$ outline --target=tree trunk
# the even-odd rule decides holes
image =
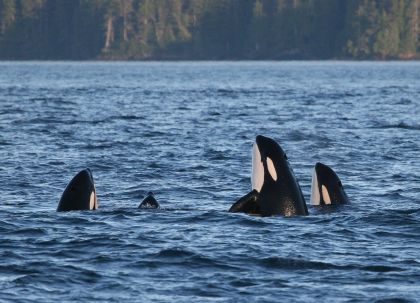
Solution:
[[[111,45],[114,40],[114,36],[113,21],[113,17],[111,16],[109,16],[106,25],[106,38],[105,42],[104,51],[108,51],[110,49]]]
[[[127,22],[126,17],[124,14],[123,21],[123,41],[126,42],[128,41],[128,37]]]
[[[420,24],[420,17],[419,19],[420,11],[420,6],[419,4],[420,0],[415,0],[415,7],[414,22],[414,32],[415,38],[416,38],[418,43],[417,47],[420,47],[420,34],[419,30]]]
[[[126,2],[124,1],[122,1],[122,8],[123,26],[123,41],[126,42],[128,41],[128,31],[127,26],[128,28],[127,19],[127,9]]]

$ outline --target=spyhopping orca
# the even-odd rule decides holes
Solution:
[[[161,207],[155,198],[153,192],[149,192],[147,196],[141,203],[138,208],[143,208],[156,209]]]
[[[312,177],[311,202],[314,205],[335,205],[340,204],[349,203],[349,200],[340,180],[336,173],[328,166],[324,164],[318,162],[315,166]]]
[[[84,169],[77,174],[70,182],[67,186],[63,193],[58,205],[57,211],[86,210],[95,210],[98,208],[98,204],[95,187],[91,171],[88,169]]]
[[[265,216],[280,215],[286,216],[303,215],[308,215],[307,207],[301,189],[288,161],[285,153],[279,145],[272,139],[260,135],[256,137],[253,147],[252,168],[251,184],[252,182],[252,191],[233,204],[228,212],[241,212]]]

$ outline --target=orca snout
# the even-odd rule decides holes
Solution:
[[[143,200],[138,207],[139,208],[156,209],[160,208],[160,206],[158,202],[154,196],[153,192],[149,191],[147,195]]]
[[[341,180],[332,168],[322,163],[318,162],[315,165],[312,177],[311,196],[311,204],[316,205],[322,205],[341,204],[349,202],[347,195],[344,190]]]
[[[62,195],[57,208],[57,211],[87,210],[94,210],[98,208],[98,204],[95,187],[93,179],[92,172],[88,169],[84,169],[74,176],[67,186]]]
[[[318,162],[315,164],[315,168],[314,166],[315,171],[319,172],[320,170],[324,170],[328,168],[328,166],[320,162]]]

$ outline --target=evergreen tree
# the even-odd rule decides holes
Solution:
[[[408,0],[403,2],[405,3],[404,9],[403,16],[400,21],[401,22],[400,41],[400,47],[399,45],[400,52],[403,58],[411,58],[415,56],[417,50],[418,36],[419,35],[418,28],[418,24],[419,20],[418,16],[419,10],[419,0]]]
[[[0,0],[0,37],[4,35],[9,27],[14,23],[16,16],[16,5],[15,0]]]
[[[276,59],[315,58],[324,59],[337,57],[366,59],[371,58],[418,58],[420,53],[419,32],[419,0],[353,0],[349,1],[335,0],[59,0],[0,0],[0,59],[190,59]]]

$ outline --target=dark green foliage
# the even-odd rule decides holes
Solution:
[[[419,0],[354,0],[349,2],[346,20],[346,42],[343,49],[344,54],[356,58],[412,58],[418,56],[416,46],[418,43],[418,8]]]
[[[0,0],[0,59],[212,59],[308,59],[353,58],[358,59],[419,58],[419,0],[201,0]]]

